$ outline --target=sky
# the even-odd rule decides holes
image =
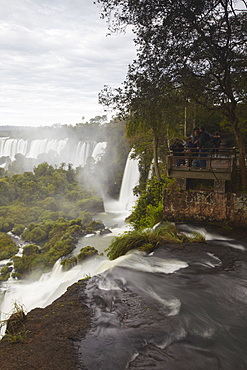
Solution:
[[[0,126],[6,125],[23,126],[49,126],[55,124],[63,124],[74,125],[78,123],[87,121],[96,116],[106,114],[103,107],[98,104],[98,95],[105,84],[114,88],[119,87],[125,79],[128,66],[135,57],[135,49],[133,41],[133,36],[129,28],[126,34],[107,36],[107,24],[105,20],[100,19],[100,9],[89,0],[0,0],[0,48],[1,52],[0,65]],[[244,4],[241,0],[237,4]]]
[[[85,117],[84,122],[98,115],[106,114],[103,107],[98,104],[98,95],[104,85],[119,87],[125,78],[128,66],[135,57],[135,49],[131,30],[127,30],[127,34],[107,36],[107,24],[105,20],[100,19],[100,9],[89,0],[0,0],[0,48],[1,52],[0,65],[0,126],[6,125],[23,126],[49,126],[55,124],[63,124],[74,125],[83,121],[82,117]]]

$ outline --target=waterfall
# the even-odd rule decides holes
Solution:
[[[23,155],[26,155],[27,152],[28,142],[27,140],[19,139],[12,139],[7,137],[3,138],[0,137],[0,157],[6,156],[10,157],[11,160],[14,160],[16,154],[19,153]]]
[[[107,143],[105,142],[98,142],[93,151],[92,156],[94,158],[95,162],[98,162],[102,157],[104,155]]]
[[[127,159],[123,177],[121,187],[119,199],[119,202],[122,207],[122,209],[129,210],[133,207],[135,203],[138,198],[133,193],[133,189],[137,184],[138,186],[140,175],[138,165],[139,161],[138,160],[134,158],[134,159],[131,158],[132,150],[129,154]]]
[[[19,281],[10,279],[6,282],[2,283],[0,287],[0,296],[2,293],[3,301],[0,307],[0,323],[8,319],[13,309],[13,305],[16,303],[24,309],[24,311],[28,312],[37,307],[43,308],[50,304],[64,293],[67,288],[79,280],[89,276],[93,276],[103,272],[130,257],[124,256],[114,261],[110,261],[105,257],[99,256],[89,260],[81,265],[77,265],[68,271],[62,271],[62,266],[59,259],[50,273],[44,273],[39,280],[35,281],[28,280],[24,281]],[[5,331],[5,327],[3,327],[0,333],[2,336]]]
[[[81,164],[83,167],[86,163],[87,157],[92,155],[92,152],[96,144],[96,142],[79,142],[77,145],[74,157],[74,161],[73,162],[75,165],[76,166]]]
[[[48,154],[50,150],[52,150],[58,154],[56,155],[60,155],[62,150],[65,146],[68,140],[68,139],[61,140],[53,139],[43,139],[41,140],[32,140],[30,143],[30,147],[29,151],[26,156],[32,158],[36,158],[41,154]]]
[[[27,158],[32,158],[37,160],[38,156],[44,154],[48,155],[51,154],[51,160],[52,164],[59,164],[63,162],[68,163],[72,163],[76,167],[85,165],[88,157],[92,156],[97,161],[103,154],[106,147],[106,142],[84,141],[80,141],[76,144],[71,140],[67,138],[63,139],[36,139],[34,140],[14,139],[7,137],[0,137],[0,157],[9,157],[13,162],[16,154],[21,154]]]

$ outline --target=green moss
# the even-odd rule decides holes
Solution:
[[[91,256],[99,254],[98,253],[98,252],[94,247],[88,246],[87,247],[81,248],[80,252],[77,257],[79,262],[82,262],[86,258]]]

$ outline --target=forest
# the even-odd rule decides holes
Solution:
[[[14,263],[10,262],[0,270],[0,280],[7,280],[14,267],[13,278],[24,277],[35,271],[38,277],[42,272],[50,270],[58,259],[71,253],[76,245],[78,238],[99,229],[104,229],[104,225],[98,221],[94,221],[92,216],[104,210],[102,198],[85,184],[80,183],[80,170],[74,170],[70,166],[66,169],[62,166],[55,168],[47,163],[43,163],[33,169],[33,172],[26,172],[22,174],[17,174],[9,177],[2,174],[0,182],[0,260],[12,259]],[[22,256],[16,256],[18,248],[7,233],[11,231],[15,235],[20,236],[26,241]]]

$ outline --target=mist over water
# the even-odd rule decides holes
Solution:
[[[109,261],[105,255],[97,256],[64,272],[58,260],[51,272],[43,275],[38,281],[18,281],[11,279],[0,286],[1,294],[1,321],[9,317],[15,301],[22,304],[27,312],[36,307],[46,307],[65,292],[67,287],[81,279],[90,276],[86,289],[87,305],[92,309],[92,329],[78,345],[80,361],[90,370],[156,369],[183,370],[219,370],[241,370],[247,368],[247,326],[246,315],[247,293],[247,265],[243,258],[246,252],[246,243],[222,235],[217,231],[189,225],[178,225],[186,233],[197,231],[206,236],[206,242],[223,249],[230,246],[239,255],[232,270],[220,270],[222,260],[211,253],[203,252],[191,254],[183,250],[174,252],[167,249],[160,249],[149,255],[134,251],[113,261]],[[139,178],[137,162],[130,162],[128,157],[119,201],[104,199],[105,212],[96,216],[112,233],[105,235],[93,235],[82,238],[74,252],[75,256],[83,246],[91,245],[98,249],[100,253],[104,253],[112,238],[128,229],[124,221],[130,213],[135,201],[132,191]],[[95,152],[103,150],[104,144],[94,146]]]

